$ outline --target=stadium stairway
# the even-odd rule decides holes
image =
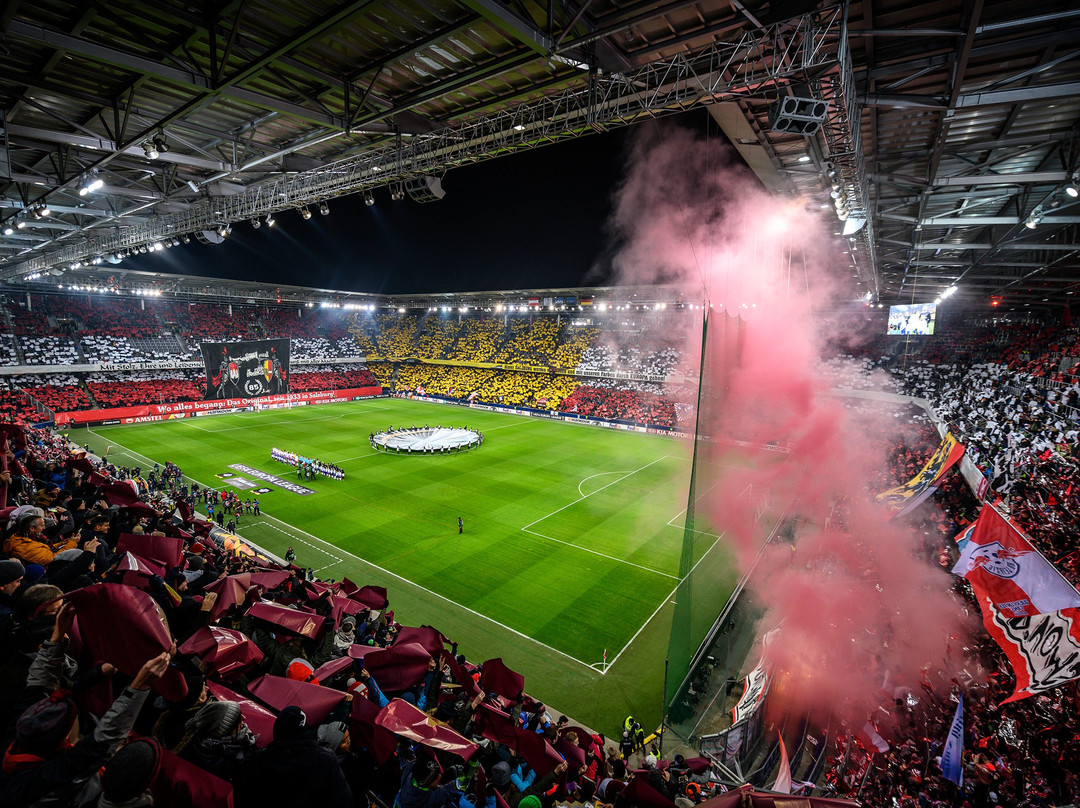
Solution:
[[[101,409],[101,406],[94,396],[86,381],[85,375],[80,374],[79,386],[85,393],[90,404],[90,409]]]
[[[10,312],[6,306],[0,306],[0,312],[2,312],[2,318],[5,328],[5,333],[13,335],[12,341],[15,351],[18,365],[26,365],[26,360],[19,337],[15,336],[14,324]]]

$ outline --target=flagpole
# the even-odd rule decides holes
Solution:
[[[664,678],[664,683],[662,697],[662,708],[659,738],[659,753],[658,758],[663,758],[663,747],[664,731],[666,727],[667,694],[668,684],[668,676],[669,660],[665,657]]]

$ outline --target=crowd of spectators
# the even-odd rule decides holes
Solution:
[[[418,317],[414,315],[385,314],[381,313],[374,316],[374,321],[377,328],[373,336],[376,352],[383,357],[394,358],[412,357],[418,324]]]
[[[90,403],[85,389],[76,375],[62,373],[28,376],[14,376],[11,380],[16,386],[30,395],[46,407],[55,412],[65,412],[89,409]]]
[[[63,336],[35,336],[25,335],[20,337],[20,342],[25,360],[27,365],[65,365],[76,364],[81,361],[77,344],[71,337]]]
[[[631,372],[644,375],[667,376],[678,364],[682,357],[681,351],[673,345],[650,345],[649,334],[636,334],[624,344],[604,343],[592,346],[583,351],[581,359],[577,366],[578,371],[607,372]],[[626,339],[626,335],[619,335],[620,339]]]
[[[357,363],[346,363],[344,364],[302,366],[292,371],[289,381],[291,392],[306,392],[378,386],[378,380],[365,365]]]
[[[656,394],[627,389],[617,389],[597,387],[590,384],[581,384],[560,404],[560,409],[565,412],[605,419],[615,419],[666,427],[676,427],[676,411],[674,402]]]
[[[555,353],[560,326],[555,319],[548,317],[527,318],[523,317],[510,317],[508,328],[509,335],[503,347],[498,354],[495,361],[510,364],[537,365],[549,365]]]
[[[101,363],[127,363],[164,362],[180,360],[183,356],[181,346],[174,335],[166,334],[150,337],[132,337],[86,334],[81,339],[84,354],[87,362],[94,364]]]
[[[149,371],[97,372],[86,374],[85,383],[98,406],[105,408],[134,406],[150,403],[167,403],[202,400],[204,388],[197,384],[197,375],[191,371],[179,370],[155,370]]]
[[[456,344],[446,358],[453,360],[480,362],[494,362],[503,339],[504,329],[502,321],[491,317],[480,316],[467,318],[460,331]]]
[[[443,317],[437,314],[428,314],[421,323],[421,329],[416,346],[416,357],[423,359],[443,359],[455,341],[461,328],[461,322],[455,319]]]
[[[18,365],[18,357],[16,348],[15,337],[9,334],[0,334],[0,365]]]

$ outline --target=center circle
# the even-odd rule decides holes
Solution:
[[[372,448],[389,452],[430,454],[462,451],[478,447],[483,441],[483,435],[479,430],[438,425],[434,427],[425,426],[393,427],[386,430],[371,434],[369,438]]]

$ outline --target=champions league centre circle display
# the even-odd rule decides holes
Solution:
[[[477,447],[483,442],[483,434],[477,430],[437,426],[433,428],[426,425],[422,427],[391,427],[384,431],[370,434],[369,439],[372,448],[389,452],[430,454],[462,451]]]

